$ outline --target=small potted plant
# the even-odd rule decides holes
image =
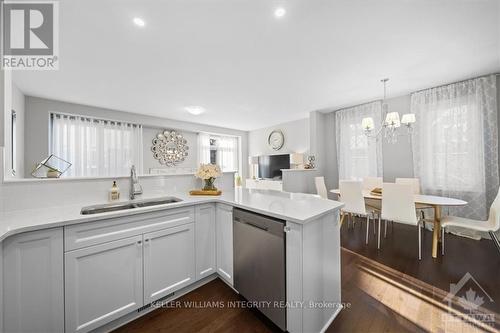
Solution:
[[[200,164],[200,165],[195,175],[198,178],[203,179],[204,183],[203,191],[217,191],[217,189],[214,184],[216,178],[220,176],[221,175],[221,171],[218,165],[212,164]]]

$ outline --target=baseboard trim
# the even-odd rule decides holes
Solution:
[[[102,326],[97,328],[91,332],[100,333],[107,333],[112,331],[143,316],[153,311],[159,309],[156,307],[151,307],[139,312],[135,310],[126,315],[115,320]],[[173,296],[169,298],[162,300],[162,302],[167,302],[172,301],[212,281],[218,278],[218,275],[215,273],[198,281],[175,292]]]
[[[322,333],[326,332],[329,327],[335,319],[342,309],[342,307],[337,307],[337,308],[330,318],[328,320],[320,331],[320,333]]]

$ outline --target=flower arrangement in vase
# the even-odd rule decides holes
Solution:
[[[201,179],[205,182],[204,183],[203,191],[217,191],[217,189],[214,184],[215,181],[217,177],[221,176],[221,171],[219,166],[214,164],[200,164],[199,168],[195,174],[196,177]]]

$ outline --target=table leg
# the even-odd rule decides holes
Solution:
[[[434,206],[434,215],[435,213],[434,220],[433,236],[432,249],[432,256],[433,258],[437,258],[438,248],[438,244],[441,240],[440,239],[441,231],[441,227],[440,223],[441,219],[441,207],[439,206]]]

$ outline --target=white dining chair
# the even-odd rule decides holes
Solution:
[[[388,183],[384,183],[382,186],[382,208],[378,223],[378,247],[380,250],[380,240],[381,220],[390,221],[403,224],[414,225],[418,227],[418,257],[421,261],[421,222],[417,217],[414,199],[414,195],[412,186],[404,184]]]
[[[495,233],[500,229],[500,189],[490,208],[488,220],[484,221],[480,220],[476,220],[459,217],[451,216],[447,216],[441,219],[442,243],[442,255],[444,255],[445,247],[445,229],[448,227],[453,226],[465,228],[482,232],[488,232],[500,253],[500,243]]]
[[[413,193],[417,195],[422,193],[421,192],[421,188],[420,181],[418,178],[396,178],[395,181],[396,184],[404,184],[409,185],[413,188]],[[421,218],[423,222],[423,226],[425,227],[425,210],[428,209],[432,209],[432,207],[427,205],[417,203],[416,208],[418,212],[421,216]]]
[[[317,192],[317,193],[320,197],[324,199],[328,199],[327,189],[325,183],[324,177],[320,176],[322,177],[315,177],[315,184]]]
[[[362,189],[362,182],[358,181],[340,181],[339,183],[340,197],[340,201],[345,204],[342,210],[343,214],[356,215],[366,217],[367,221],[366,230],[366,244],[368,244],[369,229],[370,221],[370,215],[374,223],[376,210],[371,207],[369,207],[365,204],[365,200],[363,196]],[[375,230],[375,223],[374,228]]]

